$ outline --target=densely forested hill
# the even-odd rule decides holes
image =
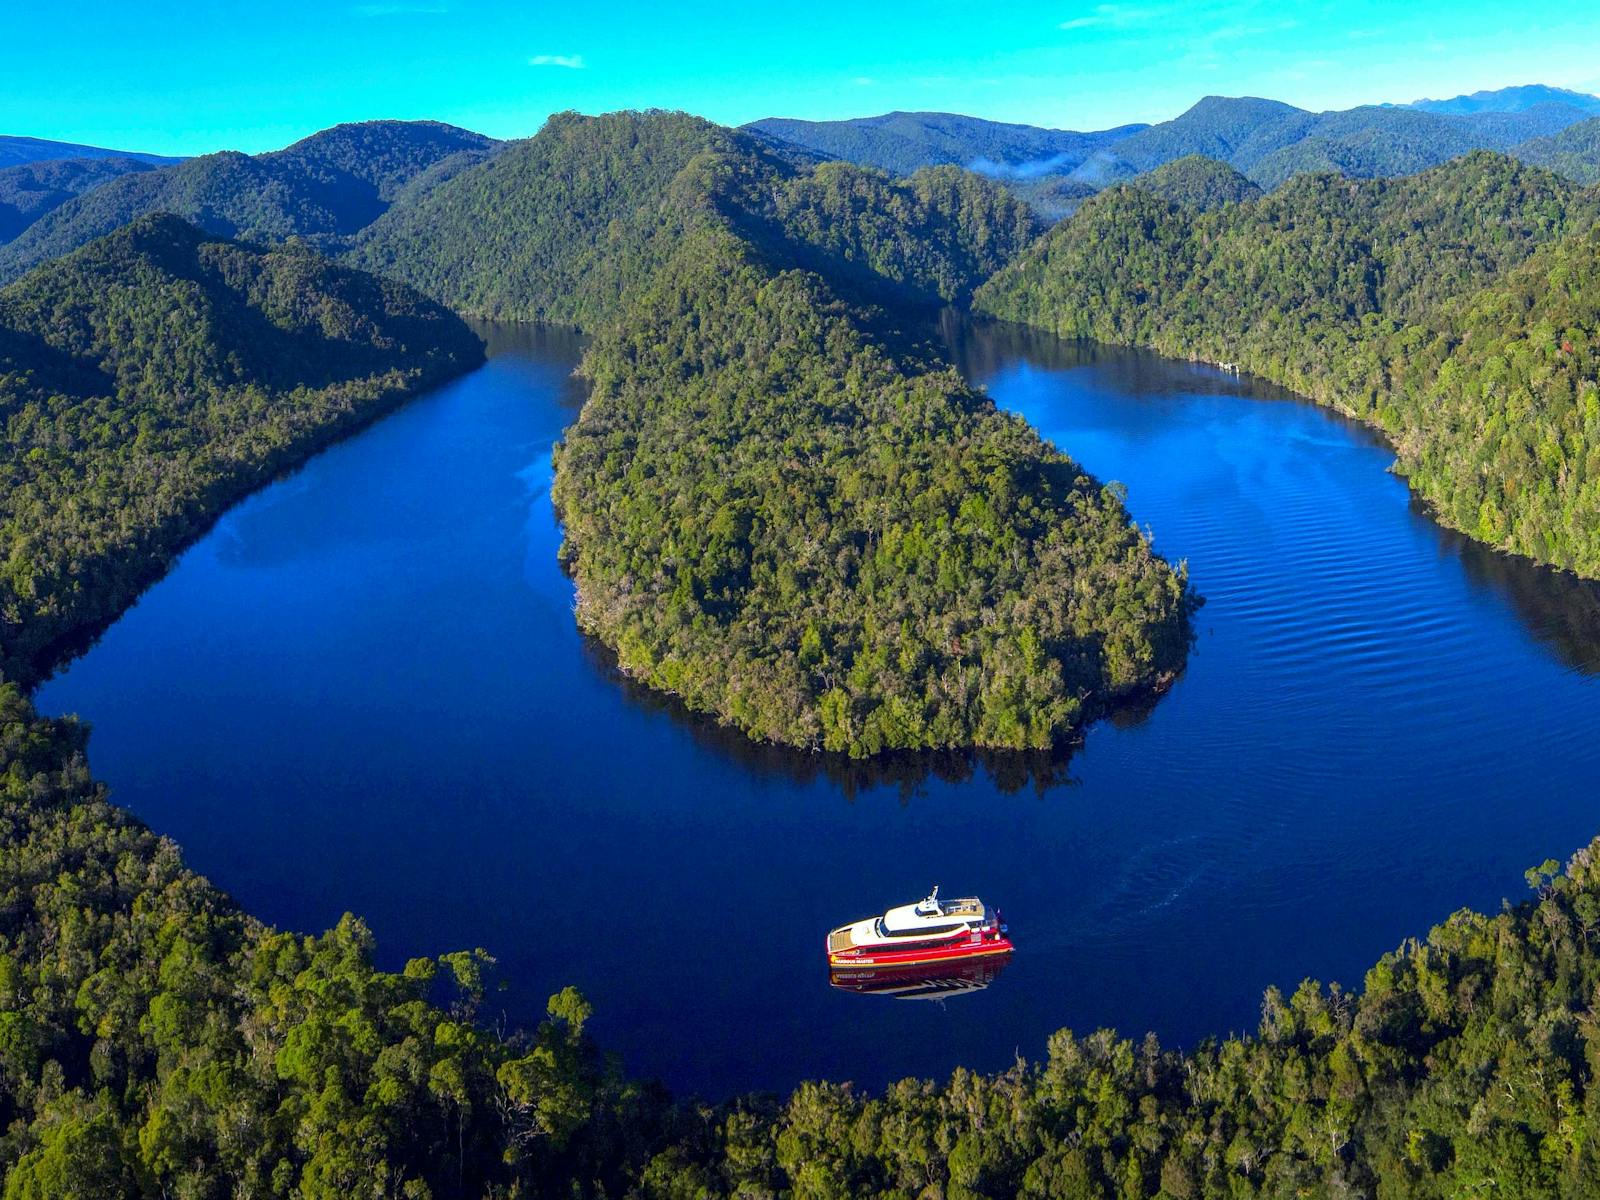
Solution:
[[[1473,1195],[1590,1198],[1600,1174],[1599,1029],[1592,1005],[1600,980],[1600,843],[1529,872],[1531,899],[1487,917],[1464,911],[1376,962],[1357,991],[1304,983],[1265,994],[1258,1031],[1179,1052],[1107,1031],[1058,1033],[1007,1072],[901,1082],[873,1095],[843,1083],[806,1083],[787,1096],[679,1104],[608,1065],[585,1028],[592,1009],[570,988],[553,998],[541,1027],[507,1038],[481,1025],[493,960],[480,950],[412,960],[398,973],[375,970],[374,938],[355,917],[314,938],[264,928],[183,865],[177,849],[113,806],[85,769],[83,728],[39,718],[8,684],[0,687],[0,1160],[8,1200],[109,1196],[342,1200],[350,1196],[636,1198],[1099,1197],[1238,1198],[1341,1195],[1434,1200]]]
[[[1130,181],[1131,186],[1181,207],[1199,211],[1207,210],[1223,204],[1240,203],[1261,196],[1261,190],[1245,176],[1223,163],[1200,155],[1191,155],[1165,164]]]
[[[1516,147],[1510,152],[1520,160],[1549,170],[1585,185],[1600,184],[1600,116],[1573,125],[1551,136],[1531,140]]]
[[[140,159],[125,157],[48,160],[0,169],[0,244],[12,240],[33,222],[71,199],[120,176],[153,170],[153,165]]]
[[[435,122],[381,121],[337,126],[314,135],[282,151],[252,157],[231,151],[205,155],[159,170],[118,179],[66,203],[34,223],[14,241],[0,249],[0,280],[13,279],[42,261],[66,253],[145,214],[169,211],[221,236],[280,242],[295,235],[323,239],[354,233],[380,216],[407,182],[454,155],[488,153],[494,143],[480,135]]]
[[[1151,346],[1166,352],[1238,364],[1382,427],[1397,443],[1400,463],[1445,521],[1493,544],[1592,575],[1600,573],[1600,475],[1580,408],[1588,331],[1576,297],[1559,290],[1540,306],[1516,269],[1536,255],[1556,273],[1582,269],[1585,243],[1557,244],[1590,231],[1600,216],[1600,195],[1497,155],[1482,153],[1407,179],[1358,183],[1327,176],[1300,177],[1266,198],[1196,214],[1126,187],[1096,198],[980,291],[977,304],[990,313],[1076,336]],[[1512,387],[1496,340],[1503,334],[1562,356],[1565,385]],[[1524,307],[1505,301],[1498,334],[1472,315],[1502,286],[1520,288]],[[1474,441],[1484,429],[1510,426],[1512,443],[1490,453]],[[1483,387],[1471,396],[1451,386],[1469,365]],[[1490,492],[1495,497],[1491,516],[1477,512]]]
[[[1180,580],[1149,548],[1118,499],[944,367],[897,359],[809,271],[772,271],[762,254],[721,224],[692,224],[663,269],[584,359],[594,392],[558,453],[555,495],[568,534],[565,554],[579,585],[579,622],[615,648],[624,669],[759,738],[850,753],[951,746],[1048,747],[1121,692],[1149,688],[1181,664],[1187,647],[1187,600]]]
[[[29,163],[67,159],[89,160],[111,158],[132,158],[153,165],[169,165],[182,160],[174,157],[104,148],[23,136],[2,135],[0,139],[0,169]]]
[[[267,252],[213,239],[175,217],[160,215],[142,219],[0,290],[0,413],[5,419],[7,452],[0,462],[0,506],[5,556],[0,582],[0,659],[9,678],[30,681],[50,666],[59,646],[112,620],[226,506],[309,452],[411,392],[478,362],[482,347],[457,318],[406,288],[331,263],[301,248]]]
[[[691,160],[702,153],[739,149],[741,135],[683,113],[611,114],[592,118],[564,112],[553,116],[535,137],[511,144],[491,161],[463,171],[388,214],[362,235],[349,259],[357,265],[405,281],[460,311],[493,318],[549,321],[589,328],[615,314],[623,292],[646,279],[661,257],[654,239],[671,186]]]
[[[433,188],[414,203],[399,204],[360,237],[349,259],[357,265],[404,280],[459,311],[490,317],[555,321],[592,329],[617,315],[625,294],[649,280],[672,250],[681,214],[695,209],[720,212],[754,241],[770,246],[779,259],[826,271],[837,284],[894,283],[902,298],[922,303],[959,300],[1030,240],[1039,229],[1027,210],[991,183],[953,168],[925,171],[903,181],[838,162],[803,168],[770,153],[756,138],[680,113],[615,113],[595,118],[560,113],[535,136]]]

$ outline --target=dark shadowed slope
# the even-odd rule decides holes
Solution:
[[[10,242],[31,224],[73,198],[121,176],[151,171],[154,167],[143,160],[125,157],[47,160],[0,169],[0,243]]]

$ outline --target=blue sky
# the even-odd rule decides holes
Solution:
[[[833,119],[900,109],[935,109],[1059,127],[1085,129],[1172,117],[1205,94],[1264,95],[1319,110],[1537,81],[1600,92],[1600,7],[1590,2],[1530,7],[1478,0],[1177,3],[1131,0],[1126,3],[941,0],[798,4],[616,0],[553,4],[488,0],[275,0],[271,4],[80,1],[18,4],[4,17],[10,51],[0,93],[0,131],[157,152],[272,149],[339,121],[385,117],[442,119],[504,137],[532,134],[551,111],[672,106],[732,124],[774,114]]]

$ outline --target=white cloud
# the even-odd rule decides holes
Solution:
[[[539,67],[552,67],[570,69],[583,69],[586,65],[582,55],[562,55],[541,54],[532,56],[528,60],[529,65]]]
[[[875,80],[871,77],[865,76],[856,76],[852,81],[855,86],[865,87],[875,85]]]
[[[1060,29],[1068,31],[1093,28],[1126,28],[1159,15],[1158,10],[1131,7],[1117,4],[1097,4],[1089,14],[1062,21],[1059,25]]]

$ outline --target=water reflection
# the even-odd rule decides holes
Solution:
[[[829,974],[830,985],[839,990],[858,994],[884,996],[898,1000],[941,1000],[984,990],[997,980],[1010,961],[1009,956],[952,963],[903,967],[851,968],[833,968]]]
[[[1600,581],[1585,580],[1573,574],[1543,567],[1492,549],[1441,526],[1440,537],[1446,550],[1459,556],[1467,578],[1476,587],[1504,596],[1532,637],[1568,667],[1586,675],[1600,675]],[[1413,509],[1427,519],[1426,506],[1414,498]]]
[[[805,786],[823,781],[851,801],[878,789],[892,789],[904,805],[925,794],[929,784],[962,785],[982,778],[1002,794],[1013,795],[1030,788],[1040,797],[1057,788],[1074,786],[1070,763],[1082,744],[1081,738],[1050,750],[945,750],[883,753],[870,759],[853,759],[841,754],[756,741],[706,715],[689,710],[677,697],[654,690],[619,669],[613,651],[591,637],[583,638],[584,658],[638,709],[669,719],[701,748],[731,762],[751,774]],[[1160,697],[1148,696],[1115,708],[1106,717],[1120,727],[1133,727],[1147,718]]]

